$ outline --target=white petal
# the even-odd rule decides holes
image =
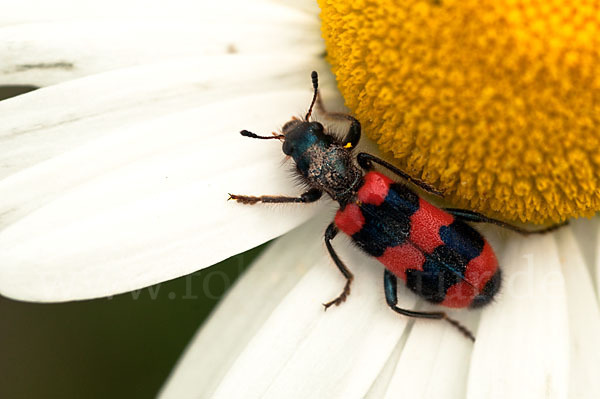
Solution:
[[[126,127],[177,111],[183,111],[244,94],[262,93],[293,88],[310,88],[309,75],[311,68],[326,72],[326,64],[319,58],[302,56],[254,56],[196,57],[178,61],[120,70],[91,77],[40,90],[0,102],[0,114],[4,116],[0,132],[2,147],[0,154],[0,178],[70,150],[75,146],[105,135],[113,129]],[[306,108],[311,96],[301,107],[285,111],[283,115],[270,114],[275,128],[291,115]],[[239,118],[242,122],[247,118],[244,110],[233,110],[226,119]],[[322,87],[333,86],[332,75],[321,73]],[[195,125],[196,135],[213,133]]]
[[[588,270],[589,276],[597,276],[596,272],[597,252],[600,247],[598,244],[600,244],[598,231],[600,228],[600,219],[596,217],[590,219],[582,218],[570,221],[570,225],[576,241],[578,245],[580,254],[584,257],[584,263]]]
[[[343,278],[323,250],[323,256],[306,274],[273,312],[232,366],[212,397],[217,398],[243,397],[248,398],[320,398],[324,397],[361,398],[366,394],[402,335],[408,320],[391,312],[385,303],[383,292],[383,267],[375,260],[349,247],[347,240],[335,238],[334,246],[356,276],[349,299],[341,306],[325,312],[320,304],[336,296],[343,286]],[[401,295],[400,301],[407,306],[414,306],[415,297]],[[320,241],[327,221],[320,228],[315,230],[313,240]]]
[[[47,8],[48,2],[15,2],[0,18],[0,57],[3,61],[0,84],[24,84],[44,86],[104,71],[189,56],[231,54],[301,54],[309,57],[323,51],[318,15],[271,2],[237,0],[225,2],[202,1],[198,2],[160,2],[149,4],[127,1],[111,2],[105,8],[105,1],[100,8],[94,3],[81,7],[70,1]]]
[[[403,396],[414,398],[464,398],[470,358],[473,344],[448,323],[439,321],[417,320],[414,323],[407,341],[404,347],[386,392],[385,398],[396,398],[401,391]],[[448,312],[450,316],[460,321],[471,329],[476,325],[477,314],[464,311]]]
[[[317,8],[311,0],[254,0],[250,2],[243,0],[229,0],[223,3],[200,0],[195,1],[183,0],[171,0],[167,3],[161,0],[106,0],[101,3],[91,0],[82,0],[75,2],[68,0],[54,0],[51,4],[43,0],[23,0],[18,2],[11,2],[4,5],[3,12],[0,16],[0,26],[28,22],[56,20],[72,20],[90,17],[103,18],[116,16],[123,17],[157,17],[188,16],[192,15],[197,18],[211,17],[218,19],[228,16],[227,11],[229,11],[229,17],[236,10],[250,3],[245,11],[257,13],[256,17],[260,18],[261,10],[263,14],[270,7],[285,4],[286,7],[313,11]]]
[[[590,276],[595,277],[595,283],[594,287],[598,300],[600,304],[600,221],[597,216],[590,221],[576,221],[580,223],[575,223],[574,228],[579,243],[586,260],[586,264],[591,265],[589,269]]]
[[[600,370],[598,362],[600,358],[600,314],[592,281],[577,242],[570,228],[565,228],[557,233],[557,239],[561,260],[562,269],[566,284],[569,313],[569,330],[571,339],[569,393],[569,398],[600,397],[600,381],[598,377]],[[587,220],[583,222],[592,223]]]
[[[383,398],[395,373],[398,362],[403,351],[412,325],[412,321],[409,321],[403,335],[398,342],[388,358],[385,364],[374,381],[369,390],[365,395],[365,399],[376,399]]]
[[[162,391],[161,396],[166,398],[201,397],[211,397],[216,387],[240,353],[280,302],[298,282],[302,277],[324,254],[323,242],[314,238],[322,236],[323,218],[314,219],[276,240],[254,263],[229,292],[209,319],[192,340]],[[318,297],[314,297],[314,305],[318,305]]]
[[[293,91],[295,79],[284,76],[308,76],[302,63],[271,68],[270,73],[280,76],[281,90],[274,90],[266,73],[256,81],[243,68],[253,69],[273,59],[240,59],[246,62],[238,68],[238,80],[231,86],[213,81],[195,103],[215,103],[175,114],[161,110],[160,102],[142,93],[119,93],[118,97],[131,108],[129,114],[110,107],[112,94],[96,100],[99,114],[88,112],[88,106],[66,108],[55,121],[42,110],[32,116],[30,128],[14,138],[13,152],[18,152],[29,143],[30,136],[49,137],[41,146],[42,159],[20,161],[16,156],[9,175],[0,181],[0,192],[7,193],[0,204],[1,225],[5,228],[0,233],[0,290],[3,295],[25,300],[56,301],[96,297],[132,290],[192,272],[278,236],[311,217],[319,207],[314,205],[282,209],[261,206],[249,207],[226,201],[228,192],[255,194],[297,194],[300,190],[291,183],[286,168],[280,165],[281,154],[279,144],[241,138],[237,132],[244,128],[268,134],[298,110],[305,109],[311,88]],[[78,87],[76,82],[54,87],[46,99],[57,99],[78,88],[91,94],[124,82],[107,73],[105,80],[98,76]],[[26,99],[39,94],[33,93],[16,102],[28,106]],[[180,98],[176,90],[162,100]],[[69,137],[79,132],[85,135],[85,139]],[[108,116],[101,118],[102,110],[108,110]],[[46,123],[50,128],[35,130]],[[57,141],[61,143],[57,149],[51,145]]]
[[[467,396],[471,398],[504,398],[511,397],[534,398],[566,398],[569,373],[569,333],[566,292],[555,239],[551,234],[524,238],[516,235],[510,238],[499,260],[504,270],[503,288],[497,297],[497,302],[490,305],[483,312],[471,363]]]

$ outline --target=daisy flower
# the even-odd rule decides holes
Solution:
[[[0,294],[19,300],[57,302],[114,295],[187,274],[280,236],[247,271],[194,338],[160,394],[164,397],[353,397],[599,397],[598,362],[600,351],[600,324],[597,285],[598,220],[578,220],[552,234],[524,237],[486,226],[480,228],[495,248],[506,278],[496,301],[480,312],[454,311],[450,314],[473,330],[478,339],[474,345],[446,323],[407,319],[389,311],[382,294],[382,265],[337,237],[333,245],[355,274],[351,297],[341,306],[324,313],[320,304],[336,296],[344,282],[324,250],[322,235],[336,208],[331,202],[294,206],[244,206],[225,201],[228,193],[296,195],[298,191],[282,163],[279,145],[239,137],[241,128],[267,135],[309,104],[309,71],[320,70],[324,101],[328,108],[341,110],[343,102],[323,56],[325,47],[347,107],[363,122],[365,132],[409,172],[443,189],[454,203],[499,217],[537,223],[591,214],[599,208],[597,139],[598,45],[596,7],[582,1],[572,5],[533,2],[417,1],[401,5],[385,2],[320,1],[322,25],[314,2],[232,1],[222,5],[205,2],[123,2],[83,3],[31,1],[15,4],[0,17],[3,84],[39,85],[39,90],[1,102],[0,235]],[[400,287],[400,304],[406,308],[429,308]],[[378,151],[365,137],[362,144],[371,152]]]

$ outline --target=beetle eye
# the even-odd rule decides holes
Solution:
[[[282,151],[287,155],[291,155],[294,149],[293,146],[290,141],[287,140],[283,142]]]
[[[311,127],[317,131],[318,132],[323,132],[324,130],[324,128],[322,124],[318,122],[311,122]]]

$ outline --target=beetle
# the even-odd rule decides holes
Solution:
[[[479,308],[490,303],[500,289],[502,274],[493,250],[485,238],[466,222],[491,223],[522,234],[545,233],[556,229],[566,223],[531,231],[486,216],[475,211],[452,208],[439,208],[420,197],[405,184],[395,181],[374,169],[376,164],[430,194],[443,197],[442,193],[425,183],[412,177],[384,160],[364,152],[353,154],[361,136],[361,123],[349,114],[327,112],[322,105],[318,89],[318,75],[314,70],[311,75],[313,88],[313,97],[308,111],[303,120],[294,117],[283,125],[281,133],[270,136],[261,136],[246,130],[240,132],[242,136],[258,139],[276,139],[282,141],[282,152],[294,160],[297,174],[309,189],[298,197],[274,196],[253,196],[229,194],[229,199],[245,204],[268,203],[309,203],[318,201],[324,192],[341,206],[324,233],[325,245],[333,261],[346,280],[343,290],[336,298],[324,304],[325,309],[342,303],[347,299],[354,276],[333,248],[332,241],[340,231],[350,236],[354,244],[384,265],[384,287],[386,302],[390,308],[401,315],[418,318],[446,320],[472,341],[476,339],[469,330],[444,312],[427,312],[404,309],[397,306],[397,278],[403,279],[410,290],[431,303],[453,308]],[[314,106],[326,119],[346,121],[350,126],[342,140],[327,132],[322,123],[310,119]]]

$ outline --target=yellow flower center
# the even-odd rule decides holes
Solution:
[[[591,0],[444,0],[410,1],[370,0],[366,1],[318,0],[322,10],[322,28],[330,61],[347,104],[362,123],[366,134],[397,159],[397,163],[409,173],[441,189],[458,205],[503,218],[534,222],[557,221],[572,216],[591,215],[600,207],[600,4]]]

